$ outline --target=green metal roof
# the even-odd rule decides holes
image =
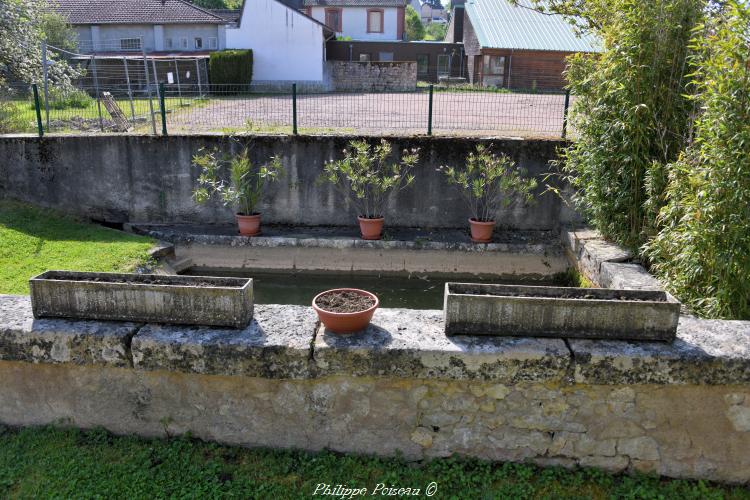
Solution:
[[[465,5],[466,11],[482,48],[497,48],[508,49],[577,52],[599,52],[597,39],[591,35],[578,37],[571,25],[562,16],[544,14],[531,9],[531,3],[527,0],[519,0],[517,5],[513,5],[507,0],[468,0]]]

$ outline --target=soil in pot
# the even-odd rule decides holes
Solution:
[[[261,215],[260,213],[255,213],[250,215],[246,215],[239,213],[235,215],[240,235],[245,236],[256,236],[260,235]]]
[[[375,300],[368,296],[349,291],[340,291],[330,293],[322,296],[317,299],[316,304],[322,309],[329,312],[342,313],[352,313],[366,310],[375,305]]]
[[[356,289],[335,289],[320,293],[313,300],[313,307],[326,329],[332,332],[341,334],[358,332],[366,329],[373,315],[379,304],[377,297],[369,292]]]

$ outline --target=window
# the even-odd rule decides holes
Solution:
[[[174,47],[172,38],[166,38],[165,41],[165,48],[168,49],[173,49]]]
[[[180,47],[185,50],[188,49],[188,41],[187,37],[181,37],[180,42]]]
[[[483,55],[482,70],[482,84],[485,86],[489,86],[502,87],[504,84],[505,62],[505,56],[489,55]]]
[[[487,75],[503,75],[505,67],[505,56],[485,55],[483,57],[483,73]]]
[[[194,40],[194,48],[197,49],[202,49],[203,47],[203,41],[201,37],[195,37]]]
[[[341,9],[326,9],[325,14],[325,24],[333,30],[337,32],[342,32],[342,14]]]
[[[218,47],[218,42],[216,37],[212,37],[208,38],[208,48],[214,50],[216,50]]]
[[[438,77],[445,76],[449,75],[450,71],[450,59],[449,55],[443,54],[437,55],[437,71]]]
[[[371,58],[371,55],[368,53],[360,53],[359,58],[359,62],[370,62]]]
[[[424,76],[428,74],[429,68],[429,54],[417,54],[416,58],[417,64],[417,72],[418,76]]]
[[[382,9],[368,9],[367,14],[367,33],[383,33],[383,15],[384,13]]]
[[[380,52],[378,56],[378,60],[382,62],[389,62],[393,61],[393,52]]]
[[[141,42],[140,38],[126,38],[120,40],[120,46],[121,50],[141,50]]]

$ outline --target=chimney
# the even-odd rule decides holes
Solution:
[[[453,43],[463,43],[464,22],[465,10],[464,6],[465,0],[452,0],[452,4],[453,10],[452,14],[453,36]]]

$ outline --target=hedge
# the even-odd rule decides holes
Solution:
[[[212,85],[243,84],[243,85],[250,84],[252,80],[253,64],[253,51],[249,49],[247,50],[229,50],[214,52],[210,55],[209,66],[209,80]]]

